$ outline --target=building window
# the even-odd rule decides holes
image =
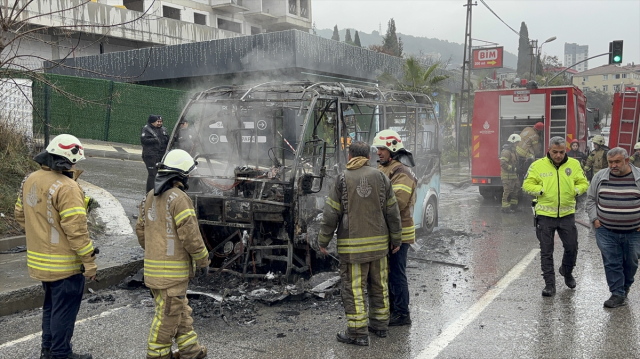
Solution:
[[[608,80],[608,74],[604,75],[603,76],[603,80]]]
[[[129,10],[144,12],[144,5],[143,1],[139,0],[123,0],[123,5]]]
[[[588,81],[588,76],[584,76],[583,79],[583,81],[586,81],[584,82]]]
[[[230,31],[238,33],[242,33],[242,25],[239,23],[219,18],[218,17],[217,22],[218,28],[221,29]]]
[[[626,73],[622,73],[624,74],[621,74],[621,78],[626,79],[627,78],[627,74]]]
[[[620,74],[615,74],[615,79],[620,79]]]
[[[619,92],[620,90],[620,85],[613,85],[613,91],[615,92]]]
[[[608,85],[603,85],[603,91],[608,92]]]
[[[163,17],[172,18],[170,19],[180,20],[180,10],[178,9],[166,6],[164,6],[162,7],[163,11]]]
[[[194,23],[197,24],[203,25],[207,25],[206,18],[207,20],[207,16],[205,14],[195,13],[194,14]]]

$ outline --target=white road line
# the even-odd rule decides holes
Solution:
[[[437,357],[440,353],[445,348],[471,323],[482,313],[484,309],[508,287],[512,281],[519,277],[526,268],[540,251],[540,249],[533,249],[517,264],[492,288],[486,293],[460,317],[440,334],[436,339],[431,342],[427,348],[417,355],[416,359],[429,359]]]
[[[36,338],[41,337],[42,333],[41,331],[36,333],[32,334],[26,336],[0,345],[0,349],[8,348],[20,343]],[[80,324],[85,322],[90,321],[108,316],[120,310],[125,309],[130,307],[130,305],[125,305],[127,306],[111,309],[113,310],[106,311],[94,316],[83,319],[75,323],[76,327]]]

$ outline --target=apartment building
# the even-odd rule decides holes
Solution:
[[[569,67],[589,57],[588,50],[588,45],[579,45],[576,43],[565,43],[564,48],[564,66]],[[586,62],[576,65],[573,69],[579,72],[582,72],[588,70],[588,61],[584,61]]]
[[[575,74],[573,77],[573,84],[581,89],[586,93],[593,90],[601,90],[612,94],[623,90],[624,86],[633,85],[640,85],[640,65],[630,64],[625,66],[613,65],[605,65]]]
[[[13,7],[14,1],[18,3],[18,8],[25,7],[18,20],[25,22],[14,32],[21,41],[15,41],[1,53],[4,59],[18,55],[11,63],[15,68],[42,69],[42,61],[93,55],[141,48],[198,42],[292,29],[307,31],[311,30],[312,18],[311,0],[168,0],[164,1],[142,0],[94,0],[85,4],[79,0],[52,1],[48,0],[14,0],[0,3],[0,8]],[[38,31],[22,38],[22,33],[36,27]]]

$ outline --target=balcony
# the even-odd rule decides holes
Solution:
[[[268,12],[258,11],[252,11],[243,13],[244,18],[249,21],[258,24],[262,25],[266,25],[271,24],[277,21],[278,17],[270,14]]]
[[[234,14],[237,13],[249,11],[250,10],[242,5],[242,0],[219,0],[213,2],[211,6],[214,11],[220,11]]]

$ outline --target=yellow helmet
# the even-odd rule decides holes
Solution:
[[[392,130],[388,129],[379,132],[374,138],[373,146],[377,148],[384,148],[388,149],[392,153],[396,153],[401,150],[405,150],[402,141],[402,140],[399,134]]]
[[[158,173],[166,173],[173,172],[178,174],[186,178],[190,173],[196,169],[197,162],[192,158],[190,154],[183,150],[179,149],[175,149],[167,153],[162,162],[158,166]]]
[[[605,141],[604,137],[600,135],[597,135],[593,137],[592,142],[595,144],[602,145],[600,146],[604,145]]]
[[[67,134],[62,134],[55,137],[49,144],[45,150],[50,154],[57,155],[66,158],[70,163],[74,164],[86,158],[84,156],[84,151],[83,147],[81,143],[75,136]]]

